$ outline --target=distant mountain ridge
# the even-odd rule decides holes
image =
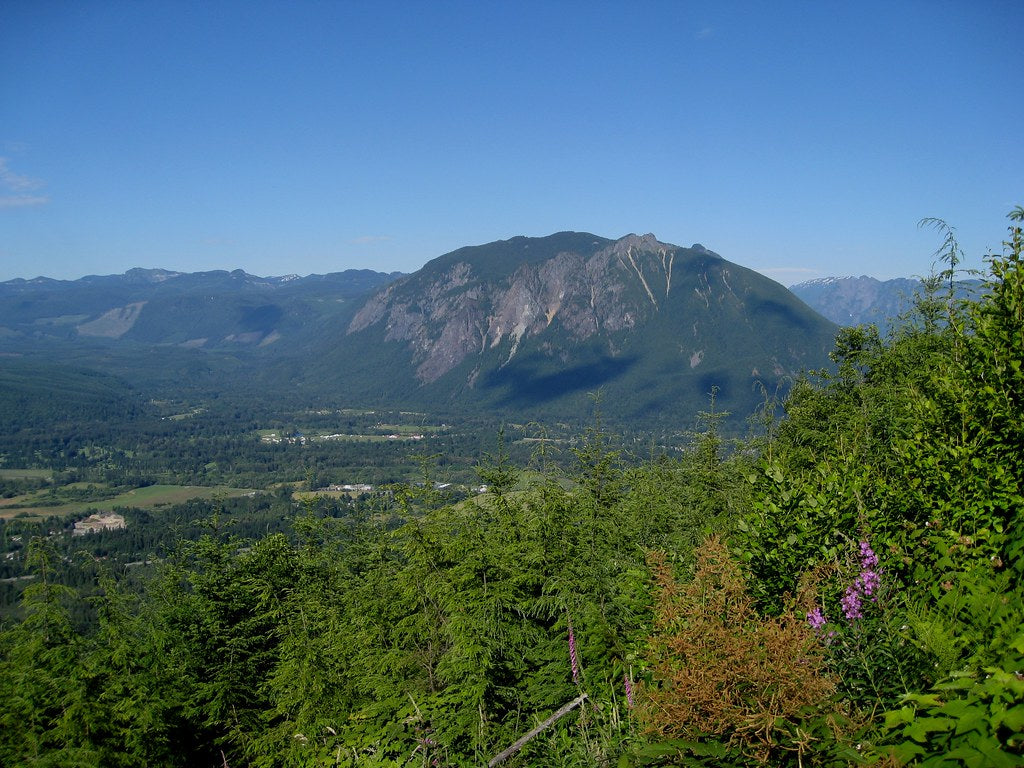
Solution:
[[[401,275],[354,269],[325,275],[266,277],[253,276],[241,270],[186,273],[157,269],[134,268],[121,275],[89,276],[71,282],[47,278],[17,279],[0,283],[0,347],[34,345],[51,341],[71,342],[88,339],[107,339],[149,344],[165,344],[204,348],[270,345],[285,337],[303,338],[303,331],[320,319],[350,310],[353,301]]]
[[[833,322],[843,326],[866,324],[875,324],[882,333],[888,330],[896,319],[911,309],[915,296],[922,290],[922,281],[918,278],[899,278],[883,281],[867,276],[855,276],[818,278],[790,286],[790,290],[813,309]],[[956,283],[956,295],[960,298],[966,298],[977,290],[981,281],[973,280],[961,280]]]

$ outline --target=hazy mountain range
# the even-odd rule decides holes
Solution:
[[[786,288],[697,244],[686,248],[658,241],[654,235],[630,235],[613,240],[586,233],[564,232],[541,238],[520,237],[461,249],[436,258],[412,275],[356,270],[314,276],[255,277],[240,270],[182,273],[150,268],[65,282],[44,278],[0,282],[0,367],[43,363],[115,373],[141,389],[187,386],[225,390],[243,385],[293,396],[430,409],[490,413],[517,419],[571,419],[590,408],[588,392],[603,391],[602,411],[622,421],[690,424],[715,390],[718,408],[747,415],[767,393],[777,392],[802,370],[825,366],[838,324],[877,321],[900,311],[899,297],[914,293],[915,280],[879,282],[870,278],[829,278]]]
[[[882,281],[867,276],[849,277],[818,278],[791,286],[790,290],[803,301],[825,317],[842,326],[865,324],[875,324],[884,333],[902,316],[912,309],[915,297],[922,289],[922,281],[917,278],[900,278]],[[976,293],[981,284],[979,280],[960,280],[955,283],[955,295],[959,298],[966,298]]]
[[[353,269],[328,275],[257,277],[240,270],[187,273],[135,268],[122,275],[89,276],[71,282],[41,278],[0,282],[0,347],[22,348],[22,341],[31,345],[53,341],[80,341],[106,339],[149,344],[209,348],[270,345],[280,338],[308,336],[319,323],[349,309],[351,303],[401,275]]]

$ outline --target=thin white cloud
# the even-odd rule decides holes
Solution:
[[[5,157],[0,157],[0,184],[2,184],[11,191],[20,192],[37,189],[43,186],[43,182],[16,173],[8,168],[8,159]]]
[[[15,172],[9,168],[7,157],[0,157],[0,191],[8,194],[0,194],[0,208],[26,207],[46,204],[50,199],[45,196],[31,193],[45,186],[42,181]]]
[[[376,242],[386,241],[392,238],[389,236],[383,236],[365,235],[353,239],[349,241],[352,244],[368,244]]]
[[[45,196],[17,195],[15,196],[0,196],[0,208],[7,208],[28,207],[46,204],[49,202],[49,198]]]
[[[695,33],[694,37],[697,39],[704,39],[709,38],[713,36],[714,32],[713,28],[709,27],[704,27]]]

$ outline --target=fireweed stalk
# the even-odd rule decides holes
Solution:
[[[860,546],[860,572],[855,579],[853,584],[848,587],[841,602],[845,618],[852,621],[862,618],[862,603],[865,598],[869,598],[874,603],[877,599],[875,593],[880,585],[880,573],[876,570],[879,560],[867,541],[861,541]]]
[[[576,642],[571,620],[568,620],[568,643],[569,653],[573,683],[578,685],[579,681],[579,669],[576,646]]]
[[[877,556],[867,541],[861,541],[859,545],[859,557],[860,571],[852,583],[846,589],[840,603],[844,617],[850,622],[863,618],[863,600],[877,601],[877,592],[881,584],[880,571],[877,570],[878,560]],[[806,621],[813,630],[819,630],[829,621],[820,607],[814,607],[807,615]]]
[[[839,606],[848,628],[844,630],[837,621],[834,632],[823,628],[827,621],[820,607],[816,607],[806,615],[808,623],[831,651],[833,667],[848,695],[858,700],[868,695],[884,707],[896,705],[902,696],[914,689],[907,672],[913,674],[914,658],[904,651],[900,636],[889,625],[884,611],[872,611],[865,617],[865,604],[878,603],[882,585],[882,571],[879,567],[879,559],[868,541],[861,541],[856,555],[858,566],[856,573],[844,590]]]

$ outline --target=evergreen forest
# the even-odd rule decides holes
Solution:
[[[1024,766],[1024,209],[1016,208],[1002,252],[990,255],[982,292],[966,301],[954,291],[962,257],[952,229],[937,221],[943,270],[928,279],[911,312],[882,336],[873,325],[844,328],[832,353],[834,370],[807,373],[780,403],[766,403],[756,436],[740,440],[724,429],[713,396],[688,449],[631,462],[596,416],[564,462],[550,461],[543,440],[529,456],[510,455],[500,434],[475,471],[486,492],[447,497],[424,459],[421,481],[397,483],[373,500],[344,505],[316,496],[222,503],[222,517],[246,505],[260,523],[246,528],[187,518],[188,534],[142,543],[159,554],[146,569],[117,568],[99,547],[120,533],[104,532],[83,555],[67,560],[42,529],[25,544],[32,575],[0,633],[0,764],[7,766],[180,766],[254,768],[333,766]],[[217,459],[189,467],[183,454],[180,473],[216,472]]]

